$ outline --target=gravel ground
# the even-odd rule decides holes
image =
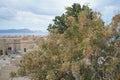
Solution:
[[[12,55],[1,57],[0,58],[0,80],[11,80],[9,73],[10,75],[10,72],[17,72],[18,68],[15,64],[18,63],[18,62],[21,57],[21,55],[19,54],[12,54]],[[31,80],[27,77],[15,77],[17,78],[13,78],[13,80]]]
[[[25,76],[26,77],[21,77],[13,78],[13,80],[31,80],[29,78]],[[9,80],[11,80],[10,78]]]

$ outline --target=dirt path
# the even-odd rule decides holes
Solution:
[[[15,65],[18,65],[21,59],[21,56],[19,55],[15,55],[13,59],[7,56],[4,57],[0,59],[0,80],[11,80],[10,77],[10,73],[12,72],[16,72],[17,74],[18,67]],[[17,77],[12,80],[31,80],[26,76],[24,77]]]
[[[0,73],[0,80],[9,80],[10,78],[9,74],[11,73],[9,72],[17,72],[17,70],[18,68],[12,64],[9,64],[5,66],[6,67],[1,68]]]

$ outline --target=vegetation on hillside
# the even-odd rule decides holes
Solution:
[[[80,4],[76,3],[74,3],[71,7],[67,7],[66,9],[66,13],[65,13],[60,16],[56,16],[54,20],[52,21],[55,23],[48,25],[48,31],[51,33],[47,36],[47,40],[41,43],[40,46],[40,50],[36,52],[32,52],[24,55],[19,71],[23,77],[24,74],[25,75],[30,75],[33,80],[119,80],[120,78],[120,32],[118,29],[120,26],[120,14],[114,16],[110,25],[106,26],[105,26],[103,21],[101,18],[101,14],[98,12],[93,11],[86,5],[81,6]]]

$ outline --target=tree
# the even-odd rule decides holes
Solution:
[[[115,15],[112,19],[112,24],[111,22],[112,29],[114,32],[115,35],[116,33],[115,37],[118,38],[120,37],[120,14]]]
[[[120,46],[119,40],[118,42],[113,40],[111,40],[113,36],[115,33],[111,31],[111,28],[104,25],[104,23],[99,12],[94,12],[87,6],[83,5],[83,7],[82,7],[78,4],[73,4],[72,7],[68,7],[66,13],[61,16],[56,16],[54,20],[53,19],[54,23],[49,25],[48,30],[50,31],[50,35],[47,36],[47,41],[43,42],[40,47],[41,49],[37,52],[33,52],[24,56],[22,65],[27,73],[28,74],[32,74],[34,79],[37,80],[88,80],[114,80],[112,79],[120,80],[119,76],[120,58],[120,52],[118,48],[119,44]]]
[[[66,13],[61,15],[62,16],[56,16],[54,20],[53,19],[54,24],[52,25],[53,24],[49,24],[48,29],[48,31],[52,32],[56,32],[56,29],[58,33],[63,34],[66,29],[67,31],[68,26],[69,28],[69,22],[70,24],[69,19],[70,17],[74,18],[74,19],[77,25],[78,23],[78,18],[80,13],[83,12],[88,13],[86,15],[88,19],[92,19],[93,17],[92,16],[93,14],[92,9],[90,9],[87,5],[83,5],[82,9],[81,6],[81,5],[77,3],[75,3],[71,6],[73,7],[67,7],[66,9]]]

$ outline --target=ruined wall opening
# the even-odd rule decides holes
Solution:
[[[12,47],[8,47],[7,50],[7,54],[11,54],[12,52]]]
[[[11,52],[12,48],[13,47],[8,47],[8,51],[9,49]]]
[[[24,50],[25,53],[27,51],[25,47]]]
[[[0,55],[3,55],[3,50],[0,50]]]

